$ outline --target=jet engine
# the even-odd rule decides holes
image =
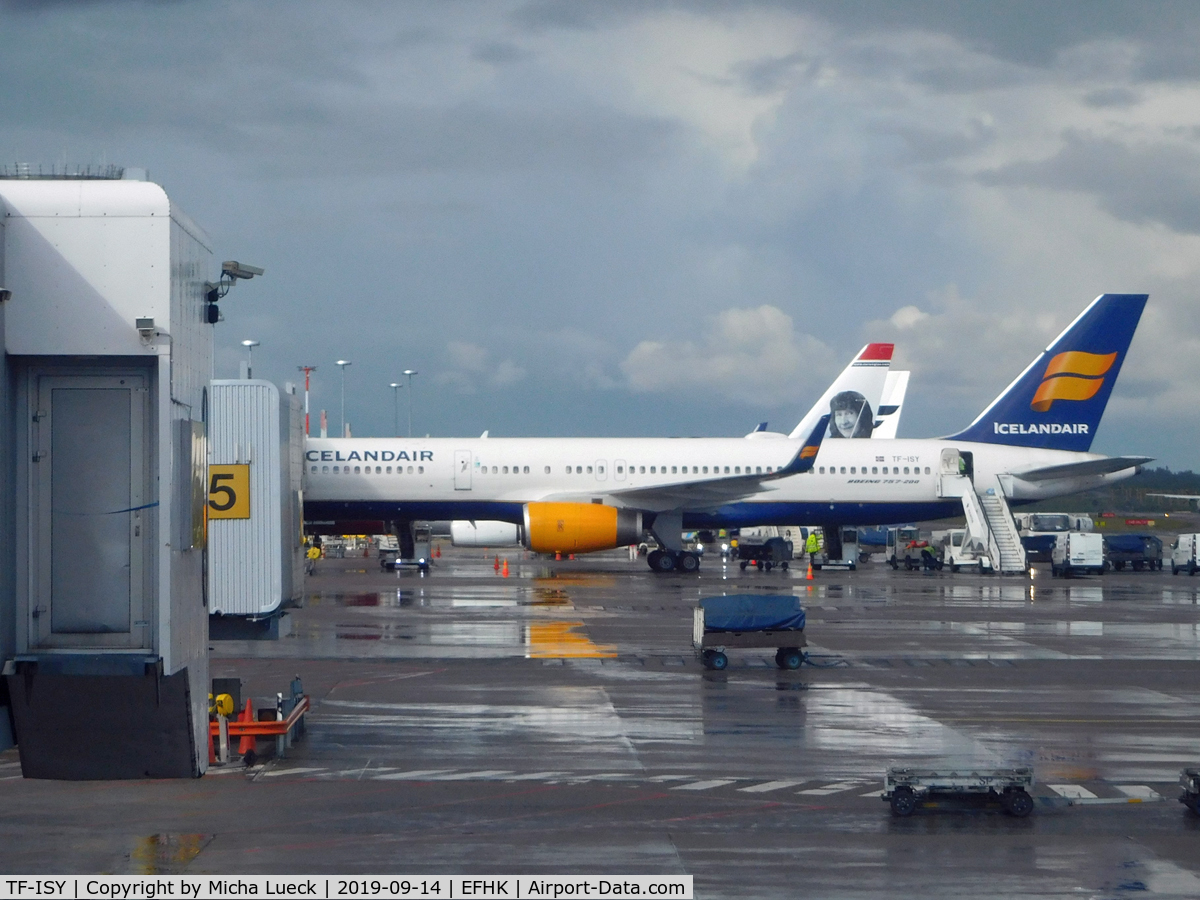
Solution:
[[[521,526],[515,523],[500,521],[485,521],[455,520],[450,523],[450,532],[453,545],[459,547],[498,547],[519,546],[521,542]]]
[[[612,549],[638,542],[642,535],[642,516],[640,512],[599,504],[533,502],[525,505],[523,542],[526,547],[537,552],[552,552],[575,553]]]

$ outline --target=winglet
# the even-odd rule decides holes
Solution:
[[[789,464],[773,473],[775,477],[801,474],[810,471],[813,467],[819,448],[828,428],[830,417],[827,413],[819,421],[807,439],[803,441],[799,450]]]

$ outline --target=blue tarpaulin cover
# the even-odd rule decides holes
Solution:
[[[1146,550],[1155,549],[1153,545],[1156,538],[1152,536],[1137,534],[1114,534],[1105,537],[1105,542],[1110,551],[1130,553],[1140,553]]]
[[[705,617],[705,631],[732,631],[736,632],[778,630],[802,630],[805,626],[805,614],[798,596],[745,594],[702,598],[699,602]]]

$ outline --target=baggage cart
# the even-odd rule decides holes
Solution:
[[[898,768],[889,768],[885,776],[885,790],[880,799],[890,804],[893,815],[903,817],[911,815],[920,803],[937,798],[952,797],[985,801],[998,801],[1007,813],[1016,817],[1027,817],[1033,810],[1033,800],[1029,792],[1034,782],[1033,770],[1026,768],[1004,769],[964,772]]]
[[[727,648],[776,648],[775,661],[778,668],[796,670],[803,664],[805,657],[803,649],[807,644],[804,633],[805,617],[799,597],[774,595],[728,595],[701,599],[694,612],[693,627],[693,646],[707,669],[722,670],[728,666]]]
[[[1179,801],[1195,814],[1200,815],[1200,768],[1189,767],[1182,770],[1180,777],[1180,784],[1182,791]]]

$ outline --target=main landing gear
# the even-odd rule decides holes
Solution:
[[[650,552],[647,556],[647,562],[651,569],[657,572],[665,573],[677,570],[686,573],[693,573],[699,570],[700,562],[700,555],[687,551],[678,552],[658,549]]]

